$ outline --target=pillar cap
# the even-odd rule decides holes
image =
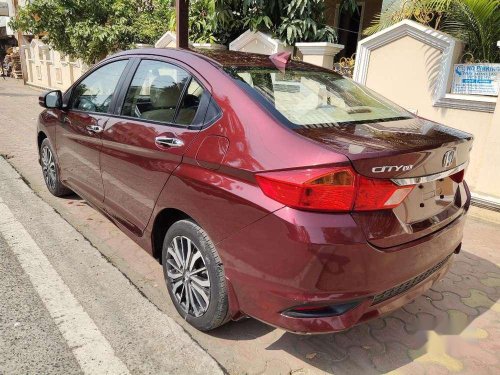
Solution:
[[[302,55],[328,55],[333,56],[343,49],[344,49],[344,45],[336,44],[328,42],[300,42],[294,45],[301,51]]]

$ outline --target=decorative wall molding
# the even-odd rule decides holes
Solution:
[[[278,52],[286,51],[293,52],[293,46],[285,46],[285,44],[269,35],[258,31],[247,30],[237,38],[230,43],[229,50],[236,51],[251,52],[271,55]]]
[[[454,94],[445,94],[445,97],[439,98],[434,102],[434,106],[441,107],[464,110],[493,113],[495,110],[497,98],[492,96],[464,95]]]
[[[404,37],[408,36],[438,50],[442,53],[439,72],[436,76],[436,80],[432,94],[433,105],[439,107],[451,108],[484,112],[494,112],[496,100],[491,100],[491,98],[480,96],[472,99],[470,95],[453,95],[447,93],[454,63],[458,53],[463,47],[463,43],[449,35],[414,21],[408,20],[404,20],[396,24],[358,42],[356,61],[353,78],[357,83],[366,84],[371,52],[381,47]]]
[[[300,42],[295,44],[299,53],[298,57],[302,59],[302,61],[319,66],[332,70],[334,67],[334,58],[343,48],[344,50],[344,45],[337,44],[326,42]]]
[[[294,44],[300,51],[304,55],[318,55],[335,56],[339,52],[344,49],[344,45],[337,44],[326,42],[302,42]]]
[[[155,48],[176,48],[176,33],[172,31],[169,31],[164,34],[160,38],[154,45]],[[203,49],[207,49],[222,50],[227,49],[226,46],[214,43],[195,43],[189,42],[189,46],[195,48]]]
[[[228,48],[224,45],[223,45],[215,43],[192,43],[192,47],[199,49],[221,50],[225,50]]]
[[[160,38],[155,44],[155,48],[169,48],[173,45],[174,47],[176,44],[176,35],[173,31],[169,31],[164,34]]]
[[[471,193],[472,197],[471,198],[471,204],[478,207],[491,210],[493,211],[500,212],[500,198],[481,194],[479,193],[473,193],[475,192]]]
[[[172,31],[169,31],[164,34],[160,38],[155,44],[154,47],[157,48],[176,48],[176,33]],[[190,41],[189,43],[190,47],[192,44]]]
[[[135,46],[136,49],[143,49],[154,48],[154,45],[150,44],[140,43],[136,43]]]

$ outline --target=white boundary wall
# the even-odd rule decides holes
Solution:
[[[500,136],[500,108],[498,97],[471,95],[455,95],[449,93],[452,79],[453,64],[458,62],[463,52],[463,43],[446,34],[410,20],[405,20],[358,42],[354,80],[367,86],[409,110],[425,118],[448,125],[473,134],[475,138],[466,179],[475,196],[490,197],[492,201],[500,198]]]
[[[22,47],[22,53],[24,53],[27,71],[26,83],[33,86],[49,89],[56,89],[65,90],[79,78],[88,68],[81,60],[74,60],[52,49],[47,45],[38,39],[33,39],[30,44]]]

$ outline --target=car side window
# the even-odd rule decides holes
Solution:
[[[119,80],[129,60],[120,60],[108,64],[96,70],[85,78],[74,88],[71,99],[70,108],[88,112],[106,113],[112,100]]]
[[[188,125],[192,124],[198,110],[200,104],[201,98],[204,92],[203,87],[193,78],[190,83],[186,91],[181,103],[175,122],[179,124]]]
[[[211,122],[218,118],[221,113],[220,109],[212,97],[209,104],[206,112],[204,121],[206,124]]]
[[[164,62],[152,60],[142,60],[136,71],[126,95],[121,115],[162,122],[173,123],[179,101],[184,89],[184,87],[191,77],[187,72],[173,65]]]

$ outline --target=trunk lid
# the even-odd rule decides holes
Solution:
[[[348,157],[356,171],[363,176],[380,179],[390,179],[401,185],[415,185],[414,189],[399,206],[391,210],[360,212],[353,212],[353,217],[362,228],[369,242],[378,248],[389,248],[421,238],[443,228],[460,216],[467,210],[469,202],[469,194],[465,183],[454,181],[450,175],[466,168],[473,139],[472,135],[421,118],[412,118],[394,121],[366,123],[328,124],[328,127],[304,127],[295,130],[300,134]]]

